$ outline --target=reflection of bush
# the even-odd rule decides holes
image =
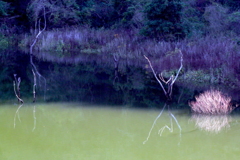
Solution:
[[[218,133],[224,129],[230,128],[229,122],[232,121],[230,120],[232,119],[225,115],[217,116],[201,115],[196,115],[194,114],[191,119],[194,121],[195,121],[195,126],[201,129],[211,133]]]
[[[233,108],[230,104],[231,98],[224,95],[219,91],[217,90],[209,90],[195,97],[197,101],[193,101],[189,103],[190,107],[192,108],[193,112],[203,114],[227,114],[231,112]]]

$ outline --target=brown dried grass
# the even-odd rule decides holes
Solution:
[[[227,96],[226,96],[221,92],[217,90],[208,90],[210,91],[206,91],[198,96],[195,97],[196,101],[193,101],[189,102],[189,104],[191,108],[194,113],[203,114],[217,115],[226,114],[230,113],[233,109],[233,108],[230,103],[231,102],[231,98]]]

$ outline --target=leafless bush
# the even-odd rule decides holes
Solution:
[[[198,96],[194,97],[196,98],[196,101],[189,102],[189,104],[192,109],[192,110],[194,113],[205,114],[215,115],[226,114],[230,113],[233,109],[233,108],[230,104],[231,98],[222,94],[220,91],[216,90],[208,90],[210,91],[206,91]]]

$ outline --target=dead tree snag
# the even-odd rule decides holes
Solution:
[[[178,77],[181,70],[183,66],[183,56],[181,50],[180,51],[180,66],[177,72],[176,76],[172,75],[170,76],[168,80],[165,80],[162,75],[162,73],[158,74],[155,71],[153,67],[151,62],[148,57],[144,55],[145,58],[148,62],[151,69],[153,73],[155,78],[161,87],[167,99],[167,101],[159,114],[154,121],[146,139],[143,143],[144,144],[147,142],[150,136],[152,131],[158,120],[161,116],[166,106],[168,107],[168,111],[170,119],[170,127],[169,125],[165,125],[161,128],[159,129],[158,134],[161,136],[164,130],[167,129],[171,132],[173,132],[173,119],[177,125],[179,129],[179,134],[180,140],[178,144],[180,144],[181,138],[181,133],[182,129],[177,119],[174,115],[170,110],[170,107],[167,102],[172,100],[172,92],[173,86],[175,82]],[[167,88],[165,88],[163,84],[167,85]]]
[[[44,82],[44,100],[45,100],[46,84],[46,80],[39,72],[36,66],[33,62],[33,48],[35,45],[39,37],[43,32],[46,28],[46,18],[45,7],[43,7],[44,26],[41,30],[41,26],[40,28],[41,24],[41,19],[40,19],[35,23],[38,23],[38,32],[35,37],[32,44],[31,43],[30,50],[30,61],[32,68],[33,76],[34,76],[33,93],[33,102],[37,101],[36,100],[36,93],[37,81],[37,77],[40,85],[40,81],[43,80]]]
[[[20,101],[23,105],[24,101],[20,98],[20,87],[21,79],[19,76],[17,79],[17,76],[16,78],[17,74],[14,74],[14,77],[15,81],[13,81],[14,92],[16,97],[17,97],[19,103]]]
[[[182,50],[179,50],[180,54],[180,66],[178,70],[176,75],[171,75],[169,79],[167,80],[164,79],[162,75],[162,73],[161,73],[157,75],[157,74],[154,69],[151,62],[148,57],[144,55],[145,58],[148,62],[151,69],[153,73],[155,78],[161,87],[168,101],[171,101],[172,99],[172,92],[173,86],[178,77],[181,70],[183,66],[183,55],[181,51]],[[167,85],[167,88],[164,87],[163,83]]]

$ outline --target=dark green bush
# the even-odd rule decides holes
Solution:
[[[0,0],[0,17],[5,16],[7,16],[10,8],[10,4],[6,2]]]
[[[230,7],[230,10],[235,11],[239,10],[240,8],[240,1],[238,0],[219,0],[219,2],[223,5],[228,6],[226,7]]]
[[[51,0],[44,1],[38,0],[34,0],[29,4],[27,9],[28,13],[29,20],[32,24],[32,26],[41,18],[43,17],[43,8],[45,8],[48,28],[63,28],[61,27],[76,25],[80,23],[79,11],[79,7],[75,0],[71,1],[66,0],[56,1],[49,1]]]
[[[182,22],[189,30],[189,32],[187,36],[190,38],[191,37],[199,37],[203,36],[206,32],[206,27],[205,29],[206,23],[206,19],[205,21],[203,14],[204,16],[206,1],[204,4],[199,4],[199,1],[191,1],[190,3],[190,0],[183,0],[182,2],[182,6],[183,6],[181,18]],[[201,2],[203,3],[205,1]]]
[[[182,6],[179,0],[153,0],[145,6],[145,10],[144,11],[146,15],[146,22],[144,28],[142,29],[142,33],[143,35],[159,39],[163,39],[169,41],[173,41],[184,38],[186,35],[186,31],[187,31],[184,25],[182,24],[181,19],[181,14]]]
[[[103,27],[106,28],[123,26],[127,26],[129,25],[132,18],[133,17],[134,9],[132,6],[133,2],[129,0],[109,0],[103,1],[93,0],[89,0],[84,3],[81,3],[80,10],[80,16],[83,24],[86,24],[94,28],[99,28]]]

